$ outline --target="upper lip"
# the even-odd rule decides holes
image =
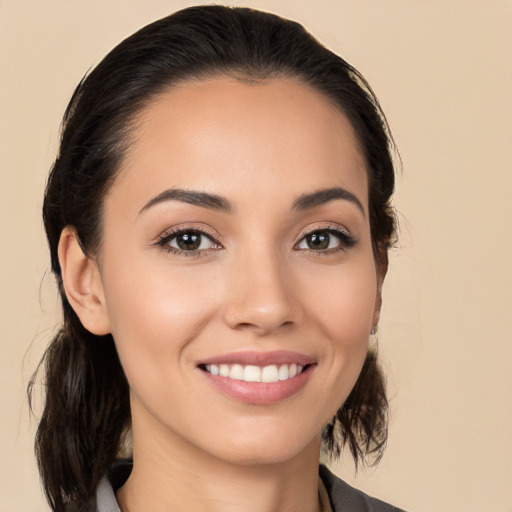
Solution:
[[[269,365],[290,364],[295,364],[303,366],[316,362],[312,357],[296,352],[279,350],[281,351],[256,352],[258,351],[239,351],[212,357],[199,362],[197,366],[204,365],[237,364],[245,366],[250,365],[265,367]]]

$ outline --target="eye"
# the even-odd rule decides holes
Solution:
[[[214,240],[212,236],[200,230],[187,228],[172,231],[163,234],[157,242],[156,245],[176,254],[185,255],[198,255],[208,250],[220,248],[220,244]]]
[[[168,245],[175,248],[186,251],[203,250],[213,247],[213,241],[205,236],[205,235],[196,231],[185,231],[187,232],[182,232],[175,235],[168,241]]]
[[[319,229],[306,234],[296,246],[297,249],[314,251],[317,252],[336,252],[352,246],[355,244],[354,238],[349,234],[341,230],[330,228],[328,229]]]

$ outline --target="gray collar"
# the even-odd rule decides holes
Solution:
[[[116,499],[115,493],[111,484],[107,478],[103,477],[98,486],[97,491],[96,497],[97,501],[97,512],[121,512],[121,509],[120,509]]]

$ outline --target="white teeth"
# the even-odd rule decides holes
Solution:
[[[296,364],[270,365],[263,367],[252,365],[245,366],[238,364],[229,365],[225,364],[215,365],[205,365],[205,370],[214,375],[218,375],[236,380],[242,380],[248,382],[260,382],[269,383],[288,380],[301,373],[304,367]]]
[[[258,367],[249,365],[245,367],[244,374],[244,380],[247,382],[261,382],[261,369]]]
[[[278,376],[279,380],[287,380],[289,377],[289,370],[288,365],[282,365],[280,366]]]
[[[231,368],[229,374],[229,378],[237,380],[244,380],[244,367],[238,364],[234,364]]]
[[[271,365],[263,368],[261,372],[261,381],[264,382],[277,382],[279,379],[279,374],[278,369],[276,365]]]

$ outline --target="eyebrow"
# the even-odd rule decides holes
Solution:
[[[140,210],[139,214],[157,204],[168,201],[178,201],[205,208],[230,213],[235,209],[230,201],[220,196],[203,192],[193,191],[181,189],[167,189],[147,202]],[[364,208],[358,198],[352,193],[340,187],[334,187],[332,188],[324,189],[308,194],[303,194],[296,199],[293,204],[292,209],[301,211],[320,206],[334,200],[345,200],[355,204],[365,218],[365,213]]]
[[[293,204],[292,210],[304,210],[320,206],[334,200],[340,199],[348,201],[356,205],[365,218],[365,211],[363,206],[359,199],[352,193],[341,187],[334,187],[332,188],[324,189],[311,193],[301,195]]]
[[[160,203],[173,200],[182,202],[210,209],[223,211],[229,213],[234,210],[233,205],[226,199],[216,195],[202,192],[183,190],[185,189],[168,189],[153,198],[144,205],[139,212],[139,214],[153,206]]]

